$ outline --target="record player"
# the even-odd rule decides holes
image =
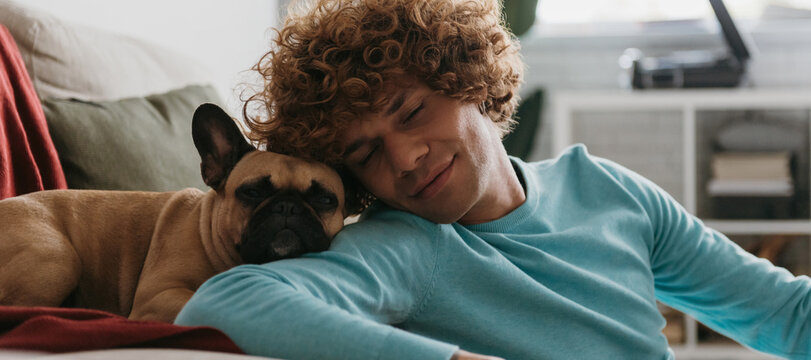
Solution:
[[[750,59],[751,55],[746,43],[737,29],[722,0],[709,0],[720,26],[727,45],[726,51],[719,52],[707,51],[681,51],[658,57],[643,57],[637,49],[628,49],[623,56],[631,58],[631,85],[636,89],[651,88],[691,88],[714,87],[736,87],[743,83],[746,73],[747,64]]]

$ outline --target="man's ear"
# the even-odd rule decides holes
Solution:
[[[201,172],[204,182],[212,188],[219,191],[236,163],[248,152],[255,150],[245,139],[240,129],[232,118],[222,109],[218,106],[210,103],[206,103],[199,106],[194,113],[192,123],[192,137],[201,159]]]

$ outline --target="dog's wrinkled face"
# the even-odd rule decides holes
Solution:
[[[255,151],[247,154],[235,167],[226,183],[223,202],[225,211],[233,212],[225,218],[244,221],[229,226],[240,241],[238,247],[244,263],[262,263],[279,259],[299,256],[304,253],[322,251],[327,249],[333,236],[342,228],[344,219],[344,192],[340,176],[324,164],[309,162],[275,153]]]
[[[217,191],[217,199],[213,215],[215,236],[233,242],[245,263],[263,263],[327,249],[333,236],[342,228],[346,215],[344,187],[340,177],[333,169],[325,165],[271,152],[259,151],[246,142],[233,120],[221,108],[211,104],[203,104],[196,110],[193,121],[193,137],[201,159],[201,170],[205,183]]]

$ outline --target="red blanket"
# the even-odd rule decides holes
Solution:
[[[6,28],[0,24],[0,199],[46,189],[63,189],[67,187],[57,153],[49,134],[43,110],[27,72],[15,42]]]
[[[156,322],[134,321],[110,313],[94,310],[40,307],[16,307],[0,306],[0,349],[19,349],[52,352],[65,352],[119,348],[147,347],[152,348],[175,348],[225,352],[242,354],[243,353],[227,336],[218,330],[208,327],[188,327]]]

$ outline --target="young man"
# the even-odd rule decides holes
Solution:
[[[756,349],[796,359],[811,357],[811,279],[795,276],[749,254],[693,217],[657,186],[614,163],[588,155],[584,146],[572,147],[557,159],[529,164],[508,156],[500,140],[509,128],[522,71],[517,44],[500,25],[498,1],[447,0],[322,0],[287,20],[276,46],[257,67],[268,80],[264,92],[256,96],[269,118],[252,122],[252,135],[271,149],[326,161],[350,171],[362,189],[378,199],[363,214],[360,221],[343,229],[327,252],[256,266],[241,266],[207,281],[177,317],[178,324],[211,325],[224,331],[248,353],[292,359],[486,359],[488,355],[511,359],[673,359],[662,329],[665,323],[656,306],[657,299],[688,313],[726,335]]]

